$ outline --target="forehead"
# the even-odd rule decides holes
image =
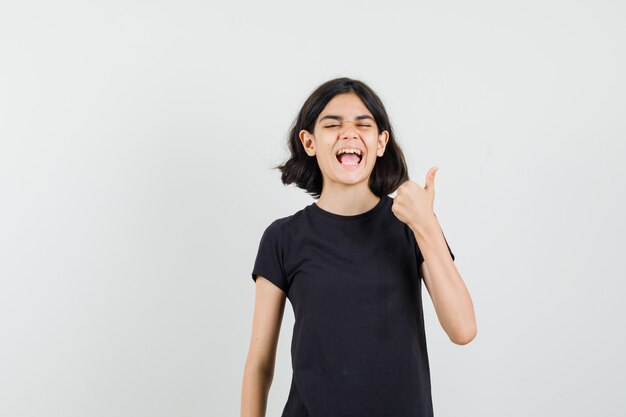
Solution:
[[[327,104],[318,117],[318,119],[328,114],[339,115],[349,119],[356,115],[366,114],[371,116],[371,112],[367,108],[362,101],[359,96],[354,93],[342,93],[333,97]]]

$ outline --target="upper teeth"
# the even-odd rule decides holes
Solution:
[[[347,148],[349,149],[342,149],[337,152],[337,155],[339,155],[343,153],[354,153],[360,156],[362,154],[361,150],[357,149]]]

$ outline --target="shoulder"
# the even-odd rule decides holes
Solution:
[[[282,231],[282,226],[286,218],[279,218],[270,222],[265,228],[262,235],[262,240],[270,240],[278,243],[281,239]]]
[[[284,228],[289,226],[289,224],[293,223],[293,219],[295,215],[295,214],[286,216],[278,218],[277,218],[270,222],[268,226],[267,225],[266,230],[278,231]]]
[[[272,237],[278,240],[280,240],[284,234],[288,234],[289,231],[299,228],[302,223],[304,209],[303,209],[293,214],[277,218],[273,220],[267,225],[265,229],[264,234]]]
[[[308,209],[305,207],[290,215],[285,216],[277,218],[270,223],[267,227],[272,229],[276,231],[289,230],[293,228],[296,228],[302,224],[305,217]]]

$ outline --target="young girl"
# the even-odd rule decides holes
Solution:
[[[294,183],[318,200],[294,214],[274,220],[263,232],[252,272],[256,293],[251,340],[244,373],[241,408],[241,417],[264,417],[269,390],[273,377],[276,350],[286,298],[290,300],[295,316],[291,352],[293,371],[290,391],[281,417],[424,417],[433,415],[429,367],[423,317],[421,287],[423,281],[433,302],[440,323],[452,342],[465,345],[475,337],[476,326],[471,298],[454,263],[454,257],[433,211],[435,166],[428,171],[424,188],[409,180],[404,156],[396,141],[385,109],[379,97],[363,82],[347,78],[338,78],[326,82],[317,88],[303,105],[289,135],[290,160],[279,166],[284,184]],[[388,197],[396,190],[396,198]]]

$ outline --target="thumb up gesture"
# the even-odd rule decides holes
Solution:
[[[397,193],[392,206],[392,212],[397,218],[408,225],[413,231],[423,229],[436,220],[434,213],[434,203],[435,189],[434,185],[435,175],[438,170],[438,166],[434,166],[428,172],[426,176],[425,186],[423,188],[415,182],[408,180],[397,189]]]

